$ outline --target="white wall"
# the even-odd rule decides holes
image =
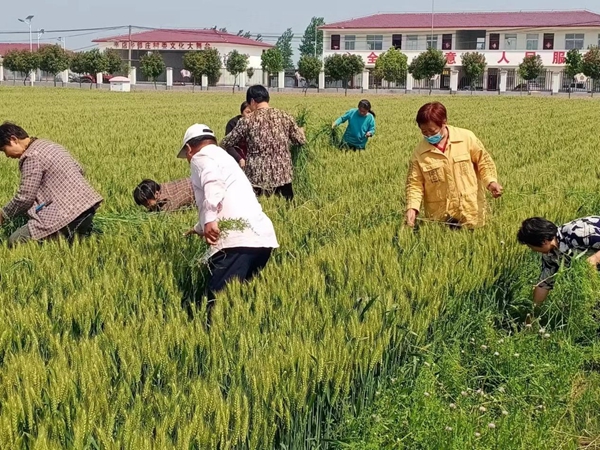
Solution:
[[[397,30],[361,30],[345,29],[341,30],[324,30],[324,52],[331,52],[331,35],[340,34],[340,51],[345,52],[345,35],[356,35],[355,51],[366,51],[366,35],[383,35],[383,52],[392,46],[392,34],[402,34],[402,50],[407,52],[407,35],[418,35],[418,50],[426,50],[426,37],[431,34],[431,30],[419,29]],[[539,34],[539,50],[542,50],[544,33],[554,33],[554,50],[565,50],[565,35],[573,33],[585,33],[584,50],[590,45],[599,45],[600,27],[592,29],[571,28],[545,29],[534,29],[526,31],[511,32],[504,29],[496,31],[488,28],[486,39],[486,50],[489,46],[489,34],[500,33],[500,50],[504,50],[505,34],[517,34],[517,50],[526,50],[526,34]],[[453,51],[456,47],[456,30],[449,30],[435,29],[433,34],[438,36],[438,48],[442,49],[442,34],[453,34]]]

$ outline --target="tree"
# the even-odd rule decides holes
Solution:
[[[21,72],[24,76],[23,84],[25,85],[28,77],[31,76],[31,73],[40,67],[40,60],[38,52],[31,52],[28,50],[15,50],[9,52],[4,56],[3,65],[13,72],[14,77],[14,81],[16,81],[16,72]]]
[[[325,58],[324,64],[325,74],[334,81],[340,81],[343,83],[345,90],[345,95],[347,95],[348,84],[351,79],[362,72],[364,68],[364,61],[359,55],[339,54],[335,54]]]
[[[542,60],[540,55],[533,55],[524,57],[523,62],[519,66],[518,72],[522,79],[524,79],[527,83],[527,89],[529,93],[529,82],[534,80],[538,78],[542,75],[544,68]]]
[[[243,29],[238,31],[237,35],[248,39],[252,39],[252,33],[249,31],[245,32]],[[258,33],[254,39],[257,41],[262,41],[262,35]]]
[[[389,82],[398,84],[405,83],[408,66],[408,57],[396,48],[392,47],[377,58],[375,66],[375,75],[380,79],[384,79]]]
[[[463,69],[468,79],[472,94],[476,80],[483,75],[487,64],[486,59],[484,54],[477,52],[469,52],[463,54],[461,58]]]
[[[313,17],[310,23],[306,29],[302,38],[299,48],[300,56],[311,56],[320,58],[323,52],[323,31],[318,29],[319,26],[325,25],[325,21],[323,17]],[[315,39],[316,41],[316,52],[315,49]]]
[[[39,58],[39,67],[41,70],[53,75],[54,81],[54,86],[56,86],[56,77],[59,73],[68,69],[70,64],[70,58],[68,53],[59,45],[43,46],[38,50]]]
[[[221,58],[219,51],[215,48],[208,48],[201,51],[204,55],[205,63],[205,71],[204,75],[206,75],[208,79],[208,85],[215,85],[219,80],[221,76],[221,71],[223,66]]]
[[[86,65],[85,60],[86,56],[84,52],[80,52],[75,54],[71,57],[70,64],[70,70],[75,73],[80,75],[86,73]],[[82,78],[79,77],[80,88],[82,83]]]
[[[430,88],[429,92],[431,96],[433,85],[433,81],[434,77],[442,74],[446,64],[446,60],[441,50],[430,48],[414,58],[408,68],[408,72],[412,75],[415,80],[419,80],[426,79],[430,80]]]
[[[565,68],[564,72],[569,81],[568,87],[569,99],[571,95],[571,86],[576,75],[582,72],[582,65],[583,59],[582,55],[578,49],[572,49],[567,52],[565,60]]]
[[[121,58],[120,53],[116,50],[112,48],[105,50],[104,54],[106,58],[107,62],[107,66],[106,70],[108,73],[113,75],[118,74],[125,72],[125,68],[126,64]]]
[[[298,63],[298,71],[300,75],[306,79],[307,83],[305,89],[305,93],[306,93],[310,84],[310,81],[315,81],[318,89],[318,79],[322,69],[323,65],[322,61],[318,57],[310,56],[305,55],[301,57]]]
[[[22,57],[22,52],[17,50],[13,50],[6,53],[3,58],[3,65],[9,70],[13,73],[13,84],[16,84],[16,76],[17,72],[21,72],[22,63],[20,61]]]
[[[410,73],[414,80],[418,81],[422,80],[426,77],[423,70],[423,61],[417,57],[414,57],[408,67],[408,72]]]
[[[84,60],[84,64],[85,72],[89,74],[95,78],[98,73],[102,73],[106,72],[108,66],[108,62],[104,53],[103,53],[98,49],[92,49],[92,50],[85,52]],[[92,88],[92,84],[90,84],[90,89]]]
[[[193,51],[185,54],[183,60],[184,69],[188,70],[191,73],[194,80],[193,86],[195,86],[197,80],[201,80],[202,76],[206,72],[205,65],[206,67],[204,55],[202,51]]]
[[[262,53],[261,58],[261,64],[263,71],[269,75],[281,72],[284,68],[284,61],[281,52],[278,47],[274,47],[269,49]]]
[[[294,67],[292,42],[294,35],[291,28],[288,28],[278,39],[275,45],[280,51],[282,55],[284,68],[287,69],[293,69]]]
[[[155,89],[157,89],[156,79],[165,71],[166,66],[162,57],[159,52],[152,52],[141,57],[140,62],[140,69],[143,74],[149,79],[154,82]]]
[[[235,93],[236,84],[240,85],[239,84],[238,76],[242,73],[244,73],[247,69],[249,57],[247,55],[239,53],[237,50],[233,50],[233,51],[229,53],[227,59],[226,68],[229,73],[234,76],[233,93]]]
[[[384,78],[384,76],[381,64],[377,65],[377,61],[376,64],[374,68],[371,73],[374,81],[375,88],[377,91],[377,89],[381,84],[381,83]]]
[[[250,67],[246,70],[246,74],[248,78],[249,81],[254,75],[254,68]]]
[[[583,74],[592,79],[593,81],[591,89],[592,95],[597,88],[600,80],[600,48],[597,46],[591,46],[585,54],[582,61],[582,66],[581,66]]]

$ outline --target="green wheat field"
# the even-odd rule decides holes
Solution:
[[[260,199],[274,225],[281,245],[262,274],[245,287],[233,282],[217,301],[209,333],[204,327],[204,307],[193,306],[204,289],[204,268],[197,262],[204,248],[201,240],[181,237],[196,221],[196,211],[148,215],[135,206],[131,192],[142,178],[167,181],[189,175],[188,162],[175,158],[185,129],[194,122],[209,124],[222,139],[227,120],[237,114],[244,93],[115,93],[89,90],[2,88],[0,121],[13,120],[33,135],[62,143],[84,166],[87,178],[106,200],[97,214],[95,235],[70,247],[66,243],[29,244],[9,251],[5,241],[18,222],[2,228],[0,251],[0,449],[497,449],[555,449],[600,448],[600,350],[597,315],[600,280],[584,263],[563,270],[538,322],[526,328],[523,321],[539,268],[539,258],[515,242],[520,221],[535,214],[560,222],[600,212],[600,104],[593,99],[522,97],[442,97],[453,125],[472,129],[493,155],[506,195],[491,203],[489,225],[472,233],[448,230],[435,223],[421,222],[416,232],[403,226],[404,181],[410,155],[421,136],[414,120],[418,108],[435,96],[370,96],[377,117],[377,133],[364,153],[342,152],[331,145],[330,122],[358,103],[359,96],[273,94],[271,105],[291,112],[306,129],[309,145],[294,150],[296,199],[291,205],[278,198]],[[2,159],[0,169],[0,200],[4,205],[17,190],[19,177],[17,161]]]

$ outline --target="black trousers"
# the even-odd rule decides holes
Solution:
[[[93,221],[96,211],[95,207],[92,207],[84,212],[74,220],[65,227],[58,232],[65,237],[70,241],[72,241],[76,235],[84,237],[90,235],[92,230]]]
[[[73,242],[75,236],[89,236],[92,230],[94,216],[96,211],[94,206],[81,214],[65,227],[42,240],[51,240],[63,237],[67,239],[69,243]],[[32,239],[31,235],[29,231],[28,224],[26,224],[18,229],[9,237],[8,242],[9,247],[13,247],[18,244],[24,243]]]
[[[289,183],[284,185],[277,187],[273,189],[266,189],[254,187],[254,191],[257,196],[264,196],[269,197],[274,194],[279,195],[283,197],[289,201],[293,200],[294,194],[293,190],[292,183]]]
[[[360,151],[365,150],[365,147],[361,148],[354,145],[350,144],[346,142],[342,142],[339,147],[341,150],[345,150]]]
[[[215,298],[215,294],[223,289],[229,281],[237,278],[242,282],[249,281],[263,269],[270,258],[272,252],[272,248],[258,248],[237,247],[224,249],[213,255],[209,260],[209,267],[211,274],[208,286],[208,293],[209,307]]]

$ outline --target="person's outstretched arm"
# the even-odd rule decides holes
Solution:
[[[333,122],[332,127],[334,128],[348,121],[350,118],[352,114],[353,110],[349,110],[343,115],[337,119]]]

